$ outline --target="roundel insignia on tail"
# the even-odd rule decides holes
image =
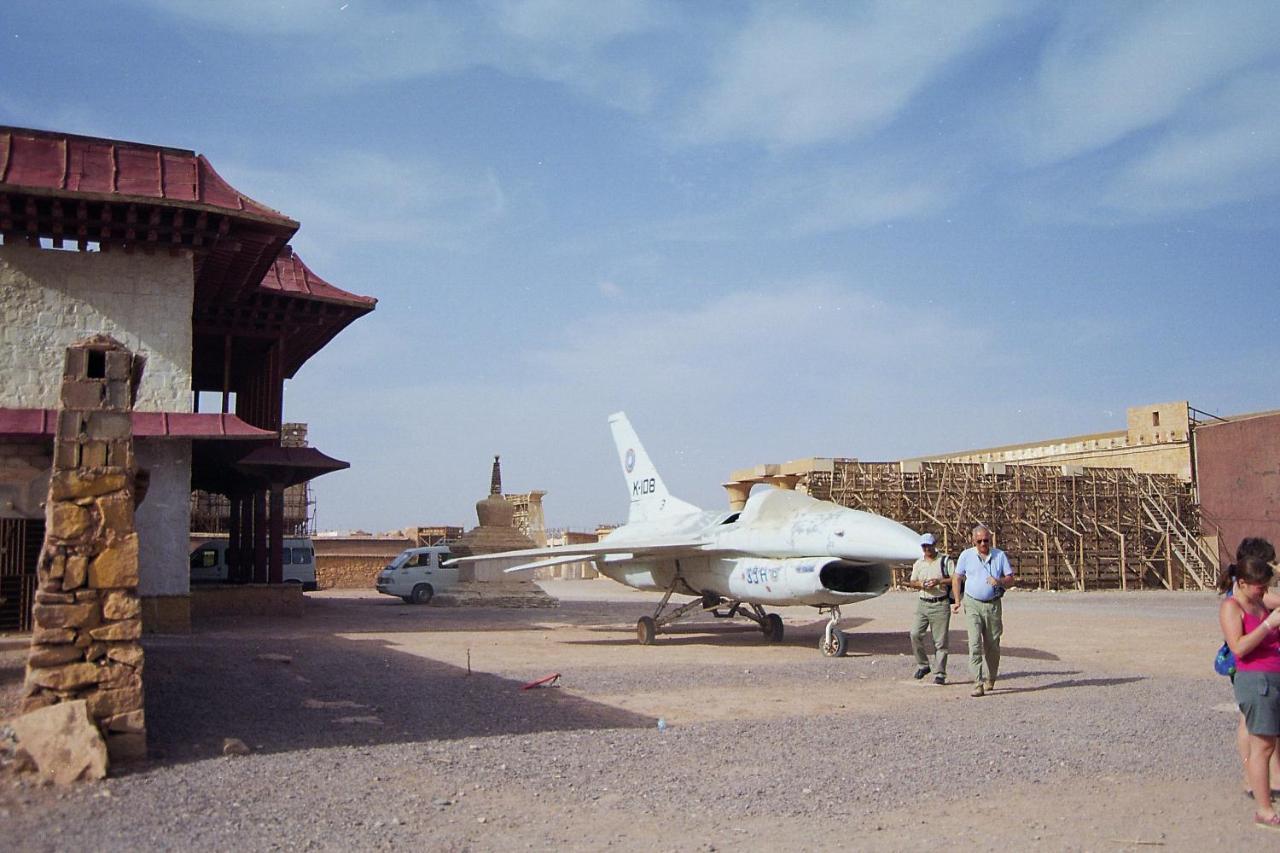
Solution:
[[[625,469],[628,474],[632,473],[635,466],[636,456],[634,449],[627,449],[625,456]]]

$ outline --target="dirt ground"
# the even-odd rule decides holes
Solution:
[[[11,849],[546,849],[916,849],[928,845],[971,849],[1126,850],[1280,849],[1280,834],[1253,829],[1232,746],[1235,719],[1228,682],[1211,671],[1219,640],[1212,594],[1013,592],[1006,598],[1004,660],[996,693],[971,699],[963,617],[952,620],[950,684],[914,681],[906,633],[915,600],[897,592],[845,610],[850,656],[826,660],[816,650],[823,623],[811,609],[782,609],[787,635],[780,645],[767,645],[754,625],[706,618],[676,625],[649,648],[634,643],[634,622],[657,598],[599,580],[547,582],[561,606],[546,610],[416,607],[371,592],[312,593],[301,619],[226,621],[201,625],[192,636],[147,638],[147,698],[152,760],[105,783],[62,791],[0,776],[0,847]],[[24,637],[0,637],[0,712],[12,710],[20,680]],[[245,758],[220,755],[223,737],[239,737],[253,748]],[[557,687],[520,690],[523,683],[559,672]]]

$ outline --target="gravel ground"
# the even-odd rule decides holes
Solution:
[[[370,594],[314,594],[302,619],[210,624],[189,636],[146,640],[151,762],[105,783],[62,790],[33,786],[27,777],[0,777],[0,847],[17,850],[444,849],[905,849],[938,844],[974,849],[1266,849],[1275,840],[1250,827],[1231,738],[1235,720],[1227,684],[1208,665],[1218,641],[1212,595],[1015,593],[1006,600],[1005,659],[997,692],[970,699],[962,618],[953,621],[951,685],[913,682],[905,632],[914,602],[898,592],[848,610],[851,656],[828,661],[815,649],[822,624],[809,610],[786,610],[787,640],[775,647],[739,625],[698,620],[642,649],[630,630],[653,599],[600,582],[546,584],[563,601],[554,611],[415,608]],[[0,639],[0,702],[16,696],[20,642]],[[253,749],[247,757],[221,756],[225,737],[239,737]],[[559,670],[556,688],[520,691],[520,684]]]

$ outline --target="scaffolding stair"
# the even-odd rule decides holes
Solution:
[[[1143,510],[1155,525],[1164,531],[1167,540],[1169,553],[1201,590],[1214,588],[1216,581],[1216,558],[1203,544],[1197,535],[1188,529],[1156,490],[1144,484],[1141,493],[1141,502]]]

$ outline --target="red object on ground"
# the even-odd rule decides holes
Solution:
[[[556,682],[560,677],[560,673],[554,673],[525,684],[519,689],[526,690],[537,687],[548,686],[554,686]]]

